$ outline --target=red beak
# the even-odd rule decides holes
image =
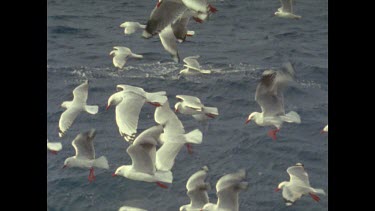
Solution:
[[[179,112],[178,111],[178,109],[175,109],[175,113]]]
[[[251,120],[252,119],[247,119],[245,123],[246,124],[248,124]]]
[[[107,105],[106,108],[106,112],[110,107],[110,105]]]
[[[67,167],[65,164],[62,168],[63,169]]]
[[[276,188],[275,191],[276,192],[280,191],[281,189],[280,188]]]
[[[112,177],[118,176],[114,173],[113,172]]]

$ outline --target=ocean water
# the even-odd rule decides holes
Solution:
[[[162,46],[157,36],[148,40],[141,38],[141,32],[126,37],[119,25],[127,20],[145,23],[156,2],[148,0],[47,0],[47,137],[52,141],[61,141],[64,149],[55,156],[47,152],[47,210],[117,210],[124,205],[133,206],[155,211],[178,210],[180,206],[189,203],[185,187],[188,177],[206,164],[210,169],[208,178],[213,188],[221,176],[244,167],[248,173],[249,190],[239,193],[240,210],[265,211],[277,210],[314,211],[328,210],[328,135],[321,135],[320,131],[328,122],[328,0],[297,1],[294,7],[295,13],[303,17],[299,21],[276,18],[271,15],[281,6],[278,0],[228,0],[211,2],[219,10],[208,22],[201,24],[190,21],[189,30],[195,30],[196,35],[178,46],[181,58],[200,54],[199,61],[204,69],[214,69],[216,73],[209,75],[177,78],[183,64],[174,63]],[[188,132],[198,127],[204,132],[202,145],[193,145],[194,154],[189,155],[184,147],[180,152],[173,168],[174,182],[165,190],[154,184],[110,176],[118,166],[132,163],[126,151],[128,145],[120,136],[115,120],[114,108],[104,111],[108,97],[115,92],[117,84],[128,84],[142,87],[147,91],[167,91],[171,107],[177,102],[174,95],[181,94],[198,96],[205,105],[218,107],[220,115],[209,123],[207,128],[188,116],[178,115]],[[244,121],[252,111],[261,111],[254,98],[257,83],[264,69],[277,68],[287,59],[294,63],[298,85],[285,91],[285,107],[287,112],[293,110],[301,115],[302,124],[284,124],[276,142],[266,135],[270,127],[261,127],[251,123],[245,126]],[[98,131],[94,141],[97,157],[104,155],[109,159],[110,170],[95,169],[96,181],[90,184],[87,179],[89,171],[82,169],[62,169],[64,160],[75,153],[71,143],[77,134],[92,128]],[[306,195],[290,207],[286,207],[280,192],[275,194],[274,190],[280,182],[289,179],[286,169],[299,161],[304,164],[312,186],[324,189],[327,193],[318,204]],[[98,115],[81,114],[63,139],[58,137],[58,121],[64,109],[60,107],[62,101],[72,100],[72,90],[86,79],[90,81],[88,104],[100,106]],[[128,60],[125,70],[121,71],[114,67],[109,53],[113,46],[126,46],[145,57],[140,60]],[[145,105],[141,112],[138,128],[140,132],[154,125],[153,106]],[[217,199],[215,187],[209,193],[210,201],[215,203]]]

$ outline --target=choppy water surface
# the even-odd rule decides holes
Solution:
[[[204,165],[209,165],[209,180],[213,187],[221,176],[245,167],[248,172],[249,190],[240,193],[240,210],[268,211],[273,210],[294,210],[313,211],[328,210],[328,196],[322,197],[318,204],[306,195],[291,207],[286,207],[280,193],[273,192],[280,182],[288,179],[287,168],[297,162],[302,162],[310,176],[310,182],[313,187],[322,188],[328,193],[328,137],[318,134],[328,121],[328,25],[328,4],[327,0],[307,1],[296,1],[295,13],[303,16],[301,20],[285,20],[271,16],[280,5],[278,0],[242,0],[213,2],[219,11],[203,24],[191,22],[188,27],[197,34],[179,46],[180,58],[200,54],[199,60],[204,69],[216,69],[216,74],[181,78],[176,77],[183,64],[175,64],[164,50],[158,38],[146,40],[135,34],[125,37],[119,25],[125,21],[138,21],[144,24],[156,2],[147,0],[114,0],[110,1],[88,0],[48,0],[47,35],[47,88],[47,137],[53,141],[58,141],[58,121],[63,110],[60,106],[63,101],[72,100],[72,90],[86,79],[90,81],[88,104],[96,104],[100,106],[98,115],[81,114],[62,140],[63,149],[57,156],[47,153],[47,210],[115,210],[124,205],[136,206],[155,211],[178,210],[181,205],[189,203],[185,187],[188,177]],[[128,84],[142,87],[147,91],[167,91],[171,107],[176,102],[175,95],[182,94],[198,96],[207,106],[219,107],[220,116],[209,124],[208,130],[188,116],[179,115],[187,131],[198,128],[204,131],[203,144],[193,146],[194,154],[190,156],[184,148],[178,156],[173,170],[174,182],[167,190],[159,188],[155,184],[110,177],[117,167],[132,163],[125,150],[128,145],[120,137],[115,121],[114,109],[105,112],[106,100],[114,92],[116,84]],[[249,113],[261,110],[253,99],[257,83],[263,70],[278,67],[288,59],[295,64],[298,86],[288,89],[285,94],[286,111],[293,110],[301,114],[302,124],[284,124],[277,141],[272,141],[266,134],[269,128],[244,123]],[[110,164],[110,170],[96,169],[96,182],[89,184],[87,178],[89,171],[81,169],[61,169],[65,159],[75,153],[71,143],[77,134],[91,128],[98,129],[95,141],[96,156],[106,155]],[[124,71],[119,71],[113,67],[109,54],[113,46],[127,46],[137,53],[145,55],[143,60],[129,60]],[[145,104],[140,115],[139,132],[155,124],[153,120],[153,107]],[[209,194],[211,201],[216,202],[215,190],[211,190]]]

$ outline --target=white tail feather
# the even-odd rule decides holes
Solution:
[[[132,53],[131,56],[135,58],[143,58],[143,55],[137,54]]]
[[[314,189],[314,192],[317,194],[326,195],[325,191],[322,189]]]
[[[218,110],[216,107],[204,107],[203,109],[204,113],[209,114],[215,115],[215,116],[219,115]]]
[[[94,166],[99,168],[108,169],[109,169],[108,161],[106,157],[104,156],[103,156],[99,157],[99,158],[95,160]]]
[[[94,114],[98,113],[98,111],[99,107],[95,105],[91,106],[90,105],[86,105],[85,107],[86,111],[90,114]]]
[[[201,144],[203,135],[202,136],[202,132],[198,129],[196,129],[184,135],[186,140],[186,143]]]
[[[156,177],[158,181],[168,183],[172,183],[173,181],[173,175],[171,171],[156,171],[155,173],[155,177]]]
[[[296,112],[292,111],[283,116],[280,116],[283,121],[291,123],[299,123],[297,124],[301,123],[301,121],[300,117]]]

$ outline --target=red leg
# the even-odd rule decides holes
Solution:
[[[150,104],[157,107],[162,106],[160,104],[156,102],[157,103],[153,102],[147,102]]]
[[[92,168],[94,167],[90,168],[90,172],[88,178],[89,182],[93,182],[95,179],[96,178],[94,174],[94,168]]]
[[[203,23],[203,20],[199,19],[201,18],[193,17],[194,20],[199,23]]]
[[[211,118],[215,118],[216,116],[212,114],[208,113],[209,114],[206,113],[205,115]]]
[[[51,150],[50,151],[51,153],[55,155],[57,155],[57,151]]]
[[[186,143],[185,145],[189,154],[193,154],[192,148],[191,144]]]
[[[208,7],[209,7],[209,11],[213,13],[216,13],[218,10],[216,8],[209,4]]]
[[[167,185],[163,184],[160,182],[156,182],[157,185],[162,188],[166,189],[169,187]]]
[[[312,193],[309,193],[309,194],[313,200],[316,200],[314,201],[319,202],[320,200],[320,198],[316,195]]]
[[[159,8],[162,2],[163,1],[161,1],[157,3],[156,6],[158,8]]]
[[[274,140],[276,140],[276,133],[280,131],[280,129],[274,129],[276,130],[271,130],[268,132],[268,136],[269,136]]]

